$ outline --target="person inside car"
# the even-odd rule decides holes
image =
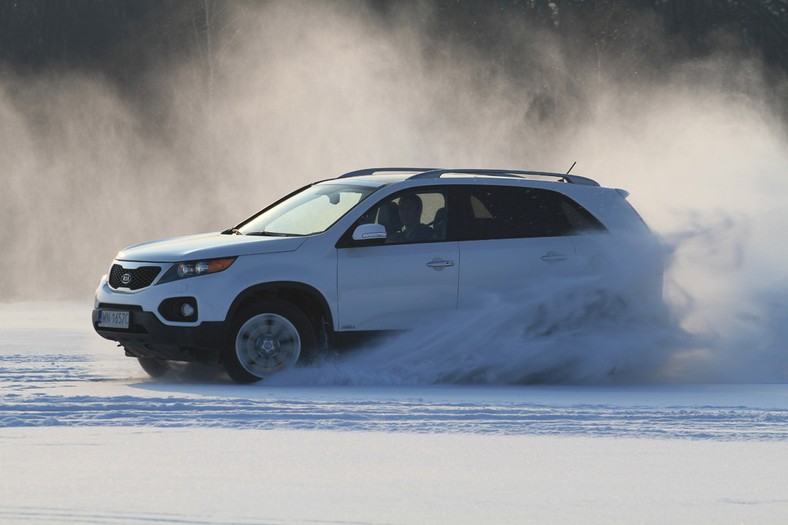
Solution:
[[[420,197],[415,194],[408,194],[403,196],[399,200],[399,216],[402,226],[398,240],[401,242],[431,240],[433,237],[433,232],[431,228],[421,223],[421,218],[423,205]]]

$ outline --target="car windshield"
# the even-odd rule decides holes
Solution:
[[[238,228],[235,232],[248,235],[294,236],[304,236],[323,232],[354,207],[380,187],[376,185],[345,184],[332,182],[313,185],[295,194],[260,214]]]

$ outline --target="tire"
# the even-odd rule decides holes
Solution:
[[[309,359],[316,348],[316,337],[310,321],[302,311],[287,302],[274,300],[257,303],[242,310],[236,317],[233,323],[223,357],[224,366],[227,373],[234,382],[241,384],[256,382],[274,373],[294,366],[297,362]]]
[[[146,373],[153,378],[158,378],[163,376],[170,370],[169,364],[164,360],[152,357],[138,357],[138,362]]]

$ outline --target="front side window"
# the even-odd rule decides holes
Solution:
[[[547,237],[576,234],[585,231],[605,229],[589,212],[567,197],[557,192],[536,188],[522,188],[506,186],[474,186],[467,191],[465,199],[466,217],[464,223],[464,239],[471,240],[540,237]]]
[[[339,183],[324,183],[310,186],[275,205],[238,227],[240,233],[250,235],[294,236],[310,235],[323,232],[377,189],[377,187]]]
[[[387,235],[386,244],[393,244],[438,241],[445,240],[447,235],[447,200],[445,191],[428,190],[409,190],[383,200],[362,216],[357,224],[372,223],[382,224],[386,227]]]

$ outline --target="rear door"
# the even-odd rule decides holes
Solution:
[[[564,195],[548,190],[515,186],[479,185],[465,187],[460,198],[463,219],[459,245],[461,268],[459,279],[458,305],[460,309],[477,308],[483,301],[515,295],[528,288],[539,289],[548,283],[556,283],[565,278],[577,277],[587,272],[587,262],[578,256],[571,236],[574,232],[572,217],[565,212]]]

